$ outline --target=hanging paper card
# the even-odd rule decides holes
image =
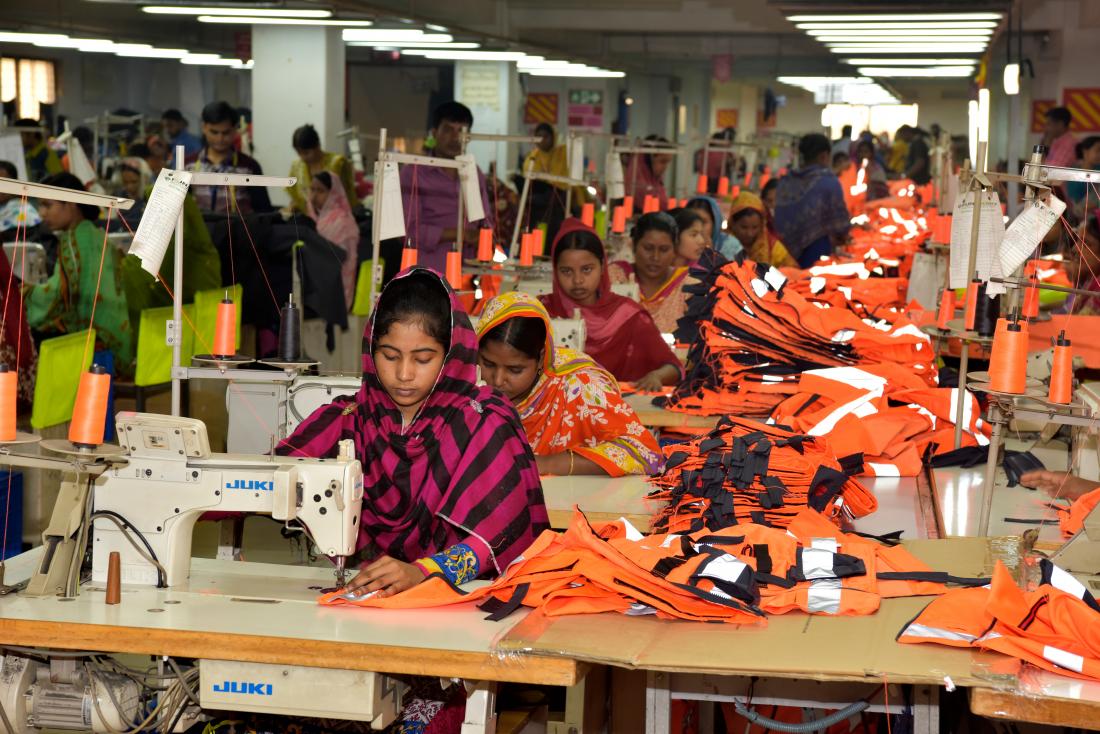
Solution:
[[[456,160],[463,164],[459,170],[462,194],[465,204],[465,208],[468,222],[474,222],[484,219],[485,215],[481,192],[480,183],[476,161],[472,154],[457,155]]]
[[[569,177],[578,180],[584,178],[584,138],[577,137],[570,140],[569,161]]]
[[[1000,276],[1000,262],[993,257],[1004,236],[1004,224],[998,196],[993,192],[983,192],[975,265],[976,276],[983,280]],[[951,235],[950,288],[964,288],[970,279],[969,258],[975,196],[974,191],[960,195],[955,205]]]
[[[175,231],[191,179],[191,172],[167,169],[163,169],[158,177],[144,210],[132,243],[129,253],[135,255],[141,260],[142,269],[155,277],[158,273],[170,240]]]
[[[1001,246],[1000,255],[1001,270],[1005,273],[1014,273],[1031,255],[1042,240],[1058,220],[1066,208],[1066,203],[1052,194],[1049,206],[1037,198],[1025,204],[1024,208],[1008,228]]]
[[[87,157],[82,147],[75,138],[71,138],[68,142],[68,152],[70,164],[70,172],[74,175],[86,186],[96,179],[96,174]]]
[[[606,161],[607,197],[609,200],[620,199],[625,196],[624,181],[624,173],[620,156],[613,152],[608,154]]]
[[[403,238],[406,234],[400,177],[398,166],[395,162],[387,162],[382,165],[381,175],[382,179],[382,191],[381,202],[376,202],[376,206],[380,209],[379,239],[384,240],[394,238]]]

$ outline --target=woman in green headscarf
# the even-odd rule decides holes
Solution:
[[[98,351],[106,349],[113,353],[116,374],[129,375],[132,371],[134,356],[134,337],[120,276],[119,253],[106,239],[104,232],[94,224],[100,211],[97,206],[43,199],[39,203],[39,212],[44,223],[59,236],[57,261],[52,274],[46,282],[25,287],[24,294],[28,324],[34,330],[52,335],[78,332],[92,325],[93,309]],[[73,174],[63,173],[46,178],[44,184],[83,191],[81,183]]]

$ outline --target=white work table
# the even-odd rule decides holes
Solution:
[[[88,584],[74,600],[51,597],[35,598],[17,594],[0,597],[0,643],[41,647],[174,656],[496,681],[572,685],[583,676],[584,665],[570,659],[512,655],[504,657],[492,652],[495,640],[525,616],[524,610],[501,623],[485,621],[486,613],[469,604],[438,609],[395,612],[352,607],[324,607],[317,604],[318,587],[335,583],[330,569],[195,558],[188,586],[169,590],[123,585],[121,604],[106,606],[102,585]],[[26,578],[41,549],[35,549],[7,562],[7,583]]]

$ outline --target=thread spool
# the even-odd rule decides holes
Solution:
[[[400,270],[403,271],[416,266],[418,258],[417,255],[417,251],[415,247],[408,246],[402,249],[402,256]]]
[[[445,270],[446,270],[446,278],[451,288],[457,291],[461,289],[462,283],[462,253],[456,250],[447,251]]]
[[[750,184],[751,184],[752,174],[751,170],[745,173],[743,184],[744,188],[749,188]]]
[[[634,195],[624,196],[622,206],[626,213],[626,218],[629,219],[633,217],[634,213]]]
[[[540,227],[536,229],[532,232],[533,238],[533,244],[534,256],[539,257],[545,255],[545,238],[546,230]]]
[[[0,442],[7,442],[14,441],[17,436],[16,422],[17,412],[17,391],[18,375],[17,371],[11,371],[6,364],[0,364]]]
[[[955,290],[948,288],[944,288],[942,292],[937,317],[937,328],[944,330],[948,330],[948,322],[954,317],[955,307]]]
[[[658,210],[657,203],[654,196],[650,195],[646,195],[643,200],[643,207],[642,211],[643,215],[654,212]]]
[[[295,362],[301,360],[301,311],[293,301],[293,295],[291,295],[286,305],[281,310],[281,316],[278,343],[278,354],[281,362]]]
[[[595,207],[594,203],[586,203],[582,205],[581,218],[582,223],[589,227],[593,227],[595,218]]]
[[[728,176],[723,176],[719,178],[717,196],[724,197],[729,195],[730,187],[730,181]]]
[[[530,232],[522,234],[521,238],[520,259],[520,266],[525,267],[529,267],[533,265],[533,245],[532,236]]]
[[[1066,404],[1072,402],[1073,386],[1073,374],[1071,342],[1066,338],[1064,329],[1056,339],[1052,339],[1053,351],[1053,360],[1048,395],[1048,400],[1053,403]]]
[[[788,172],[788,168],[784,167],[781,167],[778,172],[779,177],[781,177],[786,176]]]
[[[697,179],[696,193],[703,194],[707,193],[708,185],[708,177],[704,174],[700,174]]]
[[[979,291],[982,284],[980,280],[974,279],[967,285],[965,307],[964,326],[967,331],[973,331],[975,326],[977,313]]]
[[[1038,281],[1035,277],[1030,278],[1031,286],[1025,289],[1024,292],[1022,311],[1024,317],[1030,319],[1034,319],[1038,317],[1040,308],[1039,288],[1035,287]]]
[[[978,290],[977,309],[974,329],[979,336],[986,337],[994,336],[997,322],[1001,312],[1001,296],[997,295],[991,298],[986,296],[986,287],[984,282]],[[1023,325],[1026,331],[1026,321]]]
[[[493,229],[485,227],[479,230],[478,242],[477,259],[482,262],[488,262],[493,260]]]
[[[218,307],[212,355],[217,356],[227,357],[236,354],[236,304],[231,300],[227,291],[224,299],[219,303]]]
[[[106,416],[110,385],[110,376],[102,366],[94,363],[89,370],[81,374],[71,422],[68,434],[69,442],[82,448],[93,448],[103,443]]]
[[[993,391],[1011,394],[1023,394],[1026,386],[1026,366],[1028,339],[1027,331],[1014,315],[1012,320],[999,319],[992,346],[989,364],[990,387]]]
[[[765,168],[765,172],[761,175],[759,183],[759,189],[762,191],[770,179],[771,175],[769,171]]]
[[[624,206],[619,206],[614,208],[613,215],[612,232],[615,234],[620,234],[624,233],[627,214],[626,210]]]
[[[740,194],[742,189],[740,185],[736,184],[732,186],[730,194],[731,194],[731,198],[736,198]]]
[[[110,605],[116,605],[120,604],[121,598],[121,569],[120,554],[117,550],[109,553],[105,600],[105,604]]]

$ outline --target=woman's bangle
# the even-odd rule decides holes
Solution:
[[[570,458],[569,476],[573,476],[574,466],[575,454],[572,450],[568,450]]]

